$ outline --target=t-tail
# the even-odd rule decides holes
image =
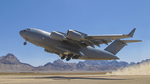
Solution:
[[[126,45],[128,45],[126,43],[139,42],[143,42],[140,40],[122,40],[118,39],[116,40],[109,45],[103,50],[105,50],[115,55]],[[133,37],[133,35],[136,29],[134,28],[128,35],[128,36]]]

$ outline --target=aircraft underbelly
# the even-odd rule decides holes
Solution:
[[[119,58],[110,53],[103,50],[93,48],[89,47],[85,48],[87,49],[83,48],[82,47],[81,52],[85,55],[83,56],[82,56],[78,59],[92,60],[108,60],[117,59]]]

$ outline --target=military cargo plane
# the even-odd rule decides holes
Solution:
[[[19,32],[22,37],[23,37],[25,41],[23,44],[26,45],[27,43],[27,41],[33,44],[44,48],[45,51],[49,53],[54,53],[60,56],[62,60],[66,58],[66,61],[68,61],[72,58],[73,59],[94,60],[113,60],[120,59],[116,56],[115,55],[126,45],[128,45],[125,43],[140,42],[142,41],[140,40],[120,40],[120,39],[132,37],[136,29],[135,28],[128,34],[107,35],[90,35],[74,30],[68,30],[67,33],[57,32],[59,31],[53,31],[50,33],[39,29],[33,28],[28,28],[24,30],[22,30]],[[95,46],[101,47],[100,46],[100,44],[104,44],[109,45],[103,50],[95,48]],[[111,42],[111,44],[107,44]]]

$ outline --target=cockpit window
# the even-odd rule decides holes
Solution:
[[[29,27],[27,30],[31,31],[30,30]]]

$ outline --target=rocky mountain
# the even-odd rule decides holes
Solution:
[[[20,64],[21,62],[12,54],[7,54],[6,56],[2,56],[0,59],[0,63],[7,64]]]
[[[10,54],[8,54],[5,56],[0,57],[0,72],[10,72],[23,71],[33,71],[35,68],[34,67],[30,65],[25,63],[21,63],[14,55],[9,53]]]
[[[116,70],[117,68],[129,66],[130,65],[126,62],[121,61],[123,62],[114,61],[116,60],[111,61],[103,60],[93,61],[89,60],[91,61],[87,60],[83,62],[79,62],[77,65],[77,69],[80,70],[87,70],[92,71],[90,70],[99,71],[107,71]]]
[[[1,56],[0,59],[0,72],[18,72],[35,71],[110,71],[115,70],[119,68],[124,68],[122,67],[130,66],[135,64],[137,63],[131,62],[130,64],[126,62],[122,61],[114,61],[116,60],[111,61],[103,60],[95,61],[91,61],[87,60],[82,62],[74,63],[66,63],[59,59],[55,61],[52,63],[50,62],[46,64],[43,66],[36,67],[32,66],[29,64],[23,63],[18,60],[14,55],[9,53],[5,56]],[[146,59],[148,60],[143,60],[142,62],[138,62],[140,63],[148,61],[150,61],[150,59]]]

